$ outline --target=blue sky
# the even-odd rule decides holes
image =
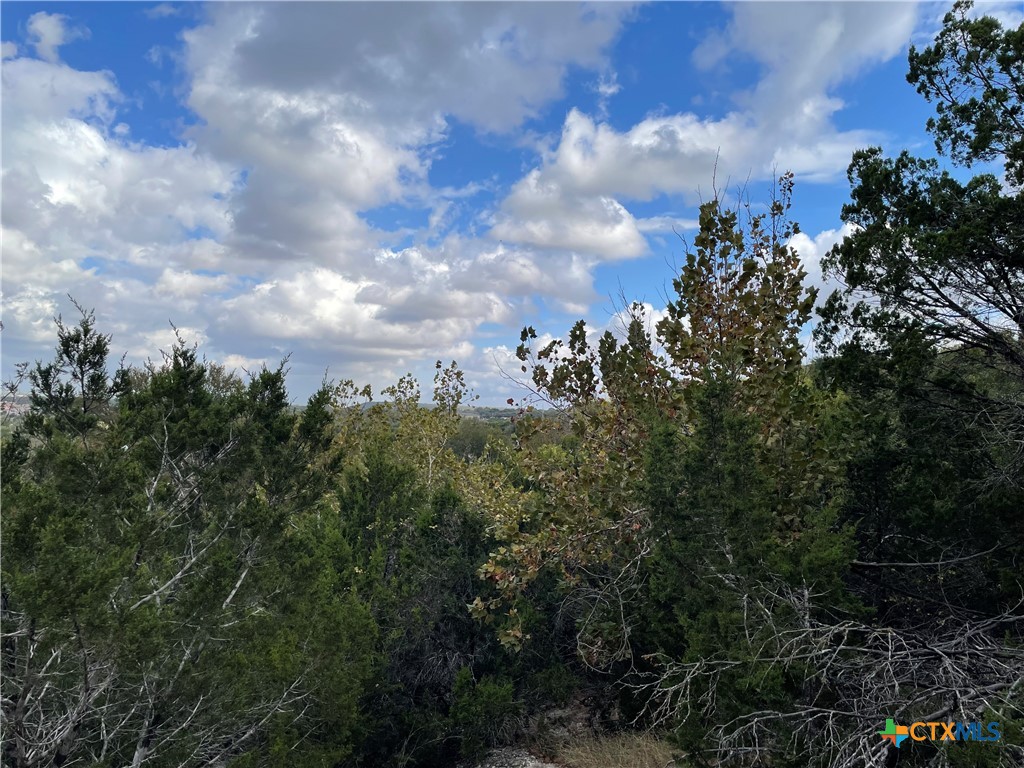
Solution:
[[[905,81],[907,47],[930,41],[949,3],[484,3],[6,3],[0,7],[3,54],[3,369],[6,377],[17,360],[46,358],[54,340],[52,316],[72,316],[67,293],[96,311],[115,348],[137,363],[170,347],[174,325],[211,358],[242,370],[290,356],[292,394],[304,399],[325,375],[385,386],[410,371],[428,383],[435,359],[458,360],[484,404],[524,394],[502,374],[519,372],[509,357],[524,324],[558,337],[580,316],[598,330],[616,325],[617,297],[645,301],[656,318],[683,248],[675,233],[691,234],[698,202],[713,189],[745,181],[756,202],[775,173],[792,169],[798,179],[793,213],[805,233],[794,242],[814,283],[827,288],[817,261],[843,234],[839,211],[849,192],[844,172],[854,149],[873,144],[934,154],[924,127],[930,108]],[[1015,25],[1022,21],[1018,3],[984,3],[979,8]]]

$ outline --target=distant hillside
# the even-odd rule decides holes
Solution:
[[[464,406],[459,408],[459,412],[463,417],[477,419],[488,422],[507,422],[518,413],[518,409],[505,407],[471,406]]]

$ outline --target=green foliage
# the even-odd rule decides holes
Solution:
[[[66,326],[61,318],[56,318],[58,340],[55,359],[47,364],[37,363],[31,368],[24,366],[31,387],[30,398],[31,409],[23,428],[30,434],[46,437],[58,431],[85,439],[87,432],[99,423],[102,416],[109,416],[109,403],[123,385],[124,375],[121,371],[115,380],[110,380],[106,369],[110,337],[96,332],[94,313],[80,309],[81,319],[76,326]]]
[[[474,619],[467,609],[480,588],[476,575],[492,544],[484,516],[461,493],[465,474],[479,464],[459,461],[449,444],[461,429],[457,406],[465,390],[460,378],[449,369],[438,374],[435,408],[420,407],[415,383],[407,378],[388,391],[393,400],[366,409],[347,411],[339,421],[341,444],[349,456],[339,484],[338,503],[344,511],[343,533],[354,556],[354,594],[370,609],[379,633],[376,679],[361,701],[364,720],[359,760],[370,765],[446,762],[455,753],[471,754],[513,734],[520,721],[510,716],[521,709],[518,703],[500,720],[499,702],[524,690],[537,666],[551,657],[528,661],[505,654],[491,630]],[[550,618],[544,616],[532,626],[543,643]],[[481,681],[470,689],[459,683],[461,674]]]
[[[857,231],[829,253],[825,267],[846,284],[829,299],[817,337],[833,354],[818,369],[823,384],[848,390],[857,416],[850,429],[849,494],[843,516],[857,526],[860,562],[932,562],[967,557],[957,568],[944,569],[940,604],[921,597],[935,591],[936,569],[860,569],[858,586],[883,615],[902,624],[939,607],[999,613],[1015,600],[1017,577],[1007,577],[1024,538],[1017,514],[1024,463],[1012,447],[1021,437],[1021,392],[1024,387],[1024,224],[1024,195],[1004,188],[994,176],[982,174],[962,183],[940,168],[936,161],[916,159],[906,152],[891,160],[878,148],[856,152],[849,171],[853,194],[842,215]],[[970,3],[957,2],[932,46],[910,54],[910,81],[937,106],[937,117],[928,122],[939,146],[963,164],[1003,158],[1009,178],[1019,183],[1024,142],[1020,98],[1024,88],[1024,28],[1004,31],[994,18],[969,18]]]
[[[529,687],[539,695],[543,701],[549,702],[559,707],[563,707],[569,704],[580,685],[580,679],[571,669],[568,665],[558,664],[541,670],[531,676]]]
[[[756,399],[759,385],[769,389],[800,367],[803,352],[797,334],[810,317],[817,289],[803,290],[804,273],[796,252],[788,246],[789,239],[800,231],[796,224],[788,220],[793,184],[792,173],[780,178],[779,195],[770,202],[768,213],[752,214],[749,204],[745,207],[746,223],[740,226],[741,210],[727,208],[717,198],[701,206],[700,229],[679,277],[672,284],[678,298],[667,303],[666,316],[658,325],[659,337],[683,378],[703,381],[749,379],[745,388]]]
[[[537,330],[525,327],[517,353],[536,395],[505,422],[497,409],[459,412],[471,396],[460,368],[437,362],[431,407],[412,376],[403,377],[375,403],[368,388],[325,382],[301,411],[288,401],[285,364],[240,379],[179,341],[159,362],[110,374],[110,346],[87,311],[73,328],[57,319],[55,359],[19,369],[30,387],[28,415],[2,432],[2,765],[20,768],[48,765],[230,765],[236,768],[445,765],[515,739],[540,710],[579,702],[581,690],[640,724],[665,723],[692,760],[719,764],[859,767],[881,763],[885,746],[865,739],[875,721],[933,711],[1002,721],[1004,742],[904,750],[900,760],[995,766],[1020,762],[1021,559],[1024,548],[1024,311],[1022,197],[990,174],[961,181],[930,160],[857,151],[850,166],[851,199],[842,216],[856,231],[829,254],[825,267],[846,286],[829,299],[816,334],[823,357],[808,364],[801,339],[816,298],[790,242],[799,229],[789,218],[792,177],[786,173],[763,214],[748,203],[707,202],[663,318],[655,325],[639,304],[630,305],[622,332],[594,338],[582,320],[562,339],[536,349]],[[1009,185],[1022,183],[1022,29],[1008,31],[959,2],[932,46],[910,52],[910,81],[938,107],[929,129],[957,163],[1004,161]]]
[[[847,584],[874,621],[905,646],[941,647],[949,670],[972,670],[962,678],[948,673],[930,681],[893,679],[914,688],[905,709],[956,697],[958,714],[988,712],[987,719],[1016,723],[1021,711],[1012,672],[1004,682],[1000,663],[989,667],[987,659],[1021,659],[1019,563],[1024,544],[1020,515],[1024,470],[1020,451],[1024,383],[1024,200],[1020,193],[1024,156],[1021,98],[1024,91],[1024,27],[1006,31],[992,17],[969,18],[970,3],[957,2],[932,46],[911,52],[909,80],[937,107],[929,126],[938,147],[958,163],[1004,161],[1008,185],[986,173],[962,182],[943,170],[937,161],[917,159],[906,152],[888,159],[879,148],[856,152],[850,167],[851,200],[842,213],[856,231],[829,253],[825,268],[846,285],[828,300],[817,334],[820,348],[831,353],[814,367],[821,387],[845,393],[851,416],[841,438],[848,465],[839,519],[855,530],[857,549]],[[1013,765],[1021,755],[1008,739],[995,747],[956,744],[944,749],[910,751],[909,761],[946,761],[953,765]],[[986,648],[974,661],[973,648]],[[956,642],[971,635],[974,644]]]
[[[259,371],[245,387],[220,377],[213,386],[210,369],[192,350],[178,343],[163,364],[122,378],[117,389],[104,376],[108,338],[95,333],[88,313],[76,331],[59,324],[57,362],[37,366],[26,433],[31,449],[20,464],[4,466],[3,605],[9,682],[42,706],[5,711],[5,764],[27,767],[46,760],[176,764],[190,753],[215,762],[246,752],[267,762],[269,724],[321,728],[327,739],[309,749],[342,757],[351,752],[359,693],[368,678],[375,630],[367,609],[349,596],[350,554],[339,535],[337,518],[325,518],[327,481],[306,464],[330,445],[315,397],[305,421],[288,408],[283,369]],[[293,751],[291,764],[303,764],[305,751]],[[61,379],[87,383],[72,392]]]
[[[935,138],[938,151],[948,150],[956,161],[970,165],[975,162],[1005,158],[1007,179],[1018,186],[1024,184],[1024,27],[1004,30],[999,21],[988,15],[971,19],[970,10],[974,4],[968,0],[957,0],[952,10],[945,15],[942,28],[932,45],[922,50],[912,46],[909,57],[910,67],[907,80],[936,107],[936,116],[929,119],[928,128]]]
[[[457,367],[438,368],[433,409],[420,406],[418,384],[407,376],[385,391],[388,401],[365,408],[352,403],[371,394],[348,383],[322,385],[300,412],[288,403],[284,366],[257,371],[246,381],[200,359],[196,349],[178,342],[159,364],[121,372],[116,386],[105,377],[109,338],[96,333],[89,313],[75,330],[59,324],[57,360],[30,373],[33,411],[4,445],[3,602],[5,680],[46,705],[29,711],[4,698],[4,763],[23,768],[49,761],[176,765],[188,758],[247,766],[328,766],[341,762],[380,765],[438,760],[509,737],[518,721],[519,692],[546,659],[529,664],[504,654],[492,633],[465,610],[478,590],[476,572],[491,546],[484,518],[459,495],[463,462],[448,445],[460,432],[459,406],[468,392]],[[542,643],[551,619],[539,615],[530,622]],[[481,681],[470,690],[457,687],[459,669]],[[44,751],[32,745],[38,734],[70,733],[44,739]]]
[[[792,179],[786,175],[766,215],[733,209],[716,199],[701,207],[701,230],[676,281],[666,317],[652,330],[639,305],[632,306],[623,339],[607,333],[594,349],[581,322],[564,342],[557,340],[533,353],[534,329],[524,329],[518,354],[540,395],[564,414],[562,419],[542,418],[527,411],[518,422],[516,447],[506,459],[523,491],[489,500],[496,535],[501,542],[481,571],[499,596],[474,603],[476,615],[497,621],[505,643],[517,649],[533,642],[522,618],[537,604],[536,587],[553,574],[567,596],[561,609],[575,620],[578,654],[587,665],[621,675],[631,687],[626,707],[637,714],[679,685],[687,686],[686,715],[677,720],[680,741],[690,750],[708,747],[708,728],[758,708],[789,709],[804,695],[808,673],[803,664],[779,666],[764,656],[765,648],[809,619],[777,596],[794,592],[814,593],[830,608],[812,608],[815,617],[857,608],[844,583],[853,553],[851,531],[839,521],[846,454],[837,438],[849,416],[843,397],[820,389],[803,368],[800,334],[814,304],[814,292],[803,289],[801,261],[787,243],[799,229],[787,219]],[[691,683],[672,669],[715,664],[714,682]],[[561,429],[569,433],[558,443],[546,438]],[[652,687],[643,684],[650,674],[661,681]]]
[[[469,668],[462,668],[457,675],[453,691],[454,701],[451,713],[452,719],[462,736],[461,751],[465,757],[478,757],[489,747],[502,741],[513,729],[508,726],[520,712],[521,706],[515,701],[512,681],[486,677],[474,682]]]
[[[486,453],[488,444],[492,442],[500,442],[507,439],[507,434],[501,423],[485,421],[481,418],[461,418],[457,432],[449,440],[449,447],[456,456],[467,461],[482,459]]]
[[[1019,335],[1023,318],[1018,301],[1022,289],[1020,255],[1024,246],[1024,204],[1020,195],[1006,196],[995,177],[982,175],[962,184],[938,169],[936,161],[915,159],[905,152],[895,159],[885,158],[879,148],[857,151],[849,169],[853,200],[843,208],[843,218],[857,227],[857,232],[830,251],[825,268],[842,279],[847,288],[830,296],[818,337],[825,349],[853,345],[881,351],[892,350],[894,359],[902,357],[913,346],[963,345],[985,351],[998,363],[1019,371],[1024,364]]]

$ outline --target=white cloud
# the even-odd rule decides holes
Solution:
[[[544,248],[563,249],[596,255],[605,259],[618,259],[639,256],[646,252],[647,246],[634,218],[624,207],[611,197],[575,195],[567,191],[556,181],[545,181],[539,171],[533,171],[515,186],[502,205],[502,213],[491,232],[492,237]]]
[[[38,12],[29,17],[27,24],[28,42],[35,49],[37,56],[49,62],[57,62],[59,58],[58,49],[62,46],[76,39],[86,38],[90,35],[88,30],[84,28],[69,28],[66,23],[69,17],[61,14],[52,14],[44,12]]]
[[[61,63],[17,58],[4,66],[4,290],[10,331],[39,341],[53,333],[47,318],[66,303],[65,292],[98,309],[100,319],[136,357],[172,344],[168,320],[178,323],[192,337],[241,360],[263,360],[268,346],[318,356],[323,348],[343,357],[346,366],[379,365],[367,371],[395,370],[426,355],[472,354],[468,340],[483,323],[510,323],[530,296],[542,295],[576,309],[593,299],[591,261],[571,254],[554,255],[451,236],[438,246],[388,250],[361,216],[363,209],[421,194],[443,217],[445,206],[473,189],[429,190],[425,181],[430,145],[444,125],[435,119],[391,126],[351,94],[339,94],[329,87],[280,90],[243,85],[224,59],[228,50],[192,42],[190,101],[205,124],[180,146],[157,148],[130,141],[131,125],[117,119],[122,96],[110,73],[76,71]],[[551,281],[551,269],[562,270],[563,280]]]
[[[842,287],[836,280],[824,278],[821,261],[832,247],[841,242],[856,231],[855,225],[844,223],[840,228],[825,230],[812,237],[802,231],[789,240],[789,245],[799,254],[803,268],[807,273],[804,286],[817,288],[819,292],[818,299],[819,307],[833,291]]]
[[[6,61],[2,70],[3,93],[6,106],[4,124],[13,119],[23,121],[55,122],[66,118],[88,116],[107,123],[111,118],[114,106],[120,95],[111,73],[78,71],[59,63],[51,63],[24,57]]]
[[[477,317],[396,318],[391,321],[380,317],[386,306],[377,302],[375,296],[362,293],[372,285],[353,281],[336,272],[322,268],[300,271],[290,277],[259,283],[248,292],[224,302],[224,312],[218,323],[222,330],[311,345],[321,350],[342,352],[356,360],[391,359],[403,360],[417,358],[432,351],[448,350],[470,334],[479,322]]]
[[[140,343],[128,348],[128,354],[136,358],[154,358],[160,353],[169,353],[175,345],[180,342],[188,346],[196,346],[200,347],[207,343],[208,338],[203,329],[185,326],[176,326],[142,333]]]
[[[597,93],[599,97],[598,106],[598,113],[603,117],[608,116],[608,109],[610,100],[622,90],[622,85],[618,82],[617,73],[613,71],[609,71],[602,74],[596,83],[591,86]]]
[[[87,306],[95,306],[103,326],[117,333],[121,344],[135,351],[145,348],[151,333],[165,329],[169,318],[200,323],[180,294],[167,292],[172,275],[210,264],[193,264],[204,251],[204,243],[188,239],[190,231],[200,229],[222,238],[231,228],[223,198],[234,186],[234,173],[186,144],[162,149],[131,143],[115,118],[122,96],[110,73],[77,71],[59,62],[17,57],[3,64],[3,282],[5,334],[14,341],[53,341],[52,315],[62,310],[72,316],[66,295],[70,293]]]
[[[3,41],[0,45],[0,58],[5,60],[16,57],[18,53],[18,46],[15,42],[7,41]]]
[[[183,8],[180,4],[176,5],[171,3],[161,3],[157,5],[146,9],[144,12],[148,19],[158,19],[179,16],[183,12]]]
[[[530,186],[540,191],[555,183],[571,194],[595,196],[609,195],[628,200],[648,201],[662,194],[681,194],[693,200],[702,187],[707,191],[715,181],[722,187],[729,181],[770,178],[777,169],[790,169],[803,179],[820,180],[831,178],[848,164],[852,150],[872,137],[865,131],[837,132],[828,125],[828,117],[840,106],[837,101],[824,98],[804,100],[797,122],[802,128],[763,124],[756,113],[734,112],[720,119],[705,119],[691,113],[649,116],[624,132],[574,109],[567,116],[558,146],[543,159],[540,175]]]
[[[21,291],[13,295],[8,295],[5,287],[3,299],[5,332],[14,332],[16,336],[31,342],[45,343],[54,341],[53,319],[58,312],[58,305],[51,294],[43,288],[33,288]]]
[[[767,75],[757,88],[763,96],[789,97],[790,101],[801,101],[804,94],[817,94],[857,74],[867,66],[888,60],[900,53],[910,41],[918,16],[919,4],[909,2],[862,3],[740,3],[733,6],[733,19],[726,33],[728,50],[751,55],[767,67]]]
[[[533,296],[542,296],[575,307],[586,306],[596,298],[593,288],[592,259],[570,252],[536,252],[526,248],[514,248],[500,243],[496,246],[475,251],[457,259],[450,279],[453,287],[471,291],[491,291],[500,296],[523,299]]]
[[[232,353],[221,356],[220,360],[221,364],[228,370],[240,370],[253,372],[259,370],[261,367],[273,365],[267,358],[256,358]]]
[[[640,231],[646,234],[679,233],[683,231],[697,229],[700,223],[697,219],[684,218],[668,215],[661,215],[637,220],[637,226]]]
[[[701,183],[711,183],[717,162],[728,169],[732,158],[741,153],[749,121],[736,113],[718,121],[703,120],[692,114],[650,116],[623,133],[604,123],[598,123],[578,110],[572,110],[566,118],[560,142],[545,164],[545,175],[552,176],[564,187],[580,194],[619,196],[635,200],[649,200],[663,193],[694,193]]]
[[[706,32],[691,54],[691,59],[696,67],[702,71],[708,71],[723,65],[731,49],[731,45],[726,34],[721,31],[711,30]]]
[[[755,116],[759,132],[768,137],[767,147],[775,147],[772,159],[781,168],[790,168],[796,173],[815,180],[828,178],[847,166],[851,150],[872,140],[869,131],[838,131],[831,121],[832,115],[845,105],[829,91],[868,68],[896,57],[909,45],[921,9],[917,3],[891,2],[885,3],[744,3],[734,6],[734,18],[727,32],[730,50],[753,56],[765,67],[765,73],[753,91],[740,98],[740,104]]]
[[[599,79],[594,87],[597,92],[602,98],[607,99],[619,93],[622,88],[618,80],[615,72],[611,72],[602,75]]]
[[[372,231],[358,212],[386,204],[422,200],[435,210],[434,225],[443,226],[447,200],[426,184],[432,146],[444,136],[450,115],[486,130],[509,131],[560,94],[569,65],[603,68],[604,50],[616,34],[629,6],[602,4],[589,9],[569,5],[483,4],[413,4],[396,15],[391,7],[369,4],[250,5],[222,4],[209,7],[209,22],[186,33],[186,66],[192,77],[189,104],[204,121],[193,135],[205,152],[232,166],[250,168],[244,187],[231,199],[233,231],[225,244],[254,261],[324,266],[357,280],[373,275],[372,253],[382,234]]]
[[[156,292],[183,299],[195,300],[209,294],[221,293],[232,285],[233,279],[230,275],[223,274],[214,276],[199,274],[186,270],[181,271],[170,268],[165,268],[154,286]]]
[[[230,70],[235,85],[243,89],[282,93],[310,90],[351,94],[353,106],[383,123],[429,125],[439,115],[449,114],[488,130],[507,131],[562,94],[562,83],[570,65],[596,69],[603,65],[605,47],[614,39],[631,6],[619,3],[535,5],[510,3],[410,4],[399,15],[389,5],[363,4],[237,6],[225,3],[212,9],[209,24],[189,34],[189,60],[194,72],[207,69]]]
[[[244,183],[227,198],[231,230],[218,240],[225,253],[210,248],[179,261],[182,267],[216,269],[217,260],[231,259],[257,277],[256,282],[222,304],[225,310],[212,320],[215,341],[232,334],[269,338],[309,348],[325,345],[352,361],[370,359],[407,360],[430,349],[452,351],[483,323],[507,323],[529,295],[549,295],[555,303],[576,306],[593,299],[591,261],[569,254],[552,255],[527,248],[508,250],[456,236],[435,247],[418,246],[394,251],[379,248],[388,235],[371,229],[360,212],[382,205],[419,200],[431,209],[435,232],[449,226],[453,203],[465,190],[431,190],[426,180],[434,144],[444,136],[449,116],[472,123],[482,130],[509,131],[559,95],[570,65],[605,70],[604,49],[617,33],[628,6],[442,5],[410,5],[402,15],[371,4],[264,6],[211,5],[207,23],[186,33],[184,62],[191,79],[188,102],[203,122],[191,135],[198,148],[224,165],[248,168]],[[592,213],[613,232],[624,232],[627,256],[646,247],[627,215],[613,207]],[[551,268],[565,268],[565,280],[551,281]]]
[[[52,315],[67,308],[66,292],[94,307],[118,344],[141,356],[171,345],[170,319],[231,366],[250,367],[294,349],[293,365],[319,381],[324,360],[340,375],[386,382],[426,359],[465,357],[478,380],[501,386],[473,339],[496,353],[503,345],[480,342],[481,327],[510,326],[535,304],[582,314],[595,302],[594,271],[601,262],[644,255],[648,237],[693,227],[693,221],[671,213],[640,216],[633,204],[708,186],[718,162],[719,178],[771,174],[773,163],[824,179],[848,162],[850,148],[868,134],[835,130],[831,120],[841,104],[828,89],[899,47],[906,13],[879,9],[866,22],[851,11],[798,7],[800,20],[789,25],[738,5],[735,24],[717,35],[722,57],[740,46],[765,66],[764,78],[731,113],[713,120],[693,114],[651,114],[625,130],[573,109],[560,132],[494,211],[483,211],[473,225],[490,229],[485,238],[456,230],[466,197],[493,183],[482,178],[459,189],[432,189],[429,172],[453,118],[482,133],[524,132],[522,125],[560,97],[569,70],[583,70],[605,106],[621,87],[605,54],[630,13],[628,6],[608,4],[410,4],[398,15],[389,4],[205,5],[202,25],[184,32],[182,52],[152,49],[151,64],[174,55],[185,77],[184,97],[196,120],[178,145],[154,148],[131,138],[146,134],[132,119],[113,73],[77,71],[59,61],[60,46],[87,33],[64,16],[42,13],[31,17],[26,41],[3,43],[3,206],[5,335],[31,343],[52,343]],[[429,211],[430,231],[381,232],[367,222],[368,211],[392,203]],[[759,25],[785,36],[792,50],[750,37]],[[818,254],[826,245],[822,235],[798,246]],[[181,8],[164,4],[147,11],[157,19]],[[885,23],[880,40],[869,39],[872,26]],[[801,77],[807,92],[786,80]]]
[[[802,181],[831,181],[847,166],[853,150],[878,138],[868,130],[837,130],[831,118],[844,104],[828,90],[867,67],[894,57],[908,43],[917,17],[916,5],[903,3],[747,3],[733,5],[733,20],[725,31],[711,33],[693,54],[699,67],[726,66],[730,55],[753,56],[765,69],[754,90],[737,96],[737,109],[720,118],[703,118],[693,113],[652,114],[623,132],[574,108],[567,115],[557,146],[543,154],[540,164],[515,185],[501,207],[502,214],[491,235],[530,244],[587,250],[599,239],[606,245],[600,254],[634,255],[644,250],[636,244],[643,230],[625,207],[632,201],[648,201],[665,194],[695,199],[699,190],[748,179],[763,180],[789,169]]]

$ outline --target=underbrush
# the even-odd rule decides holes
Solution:
[[[570,768],[684,768],[683,764],[676,761],[672,747],[666,740],[650,733],[621,733],[615,734],[576,736],[560,747],[557,753],[558,762]]]

